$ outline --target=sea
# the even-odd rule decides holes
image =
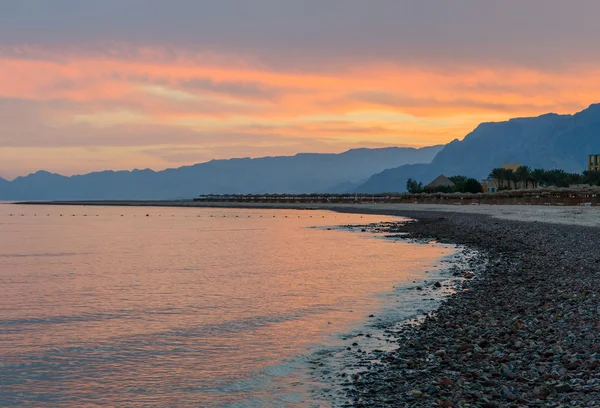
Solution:
[[[337,213],[324,211],[147,207],[39,206],[0,204],[0,406],[50,407],[331,407],[344,396],[333,380],[349,361],[335,361],[337,351],[346,350],[366,333],[376,333],[383,321],[416,319],[439,301],[438,297],[413,289],[446,278],[444,267],[456,253],[456,247],[386,238],[356,225],[406,221],[397,217]]]

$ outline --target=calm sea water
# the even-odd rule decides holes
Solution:
[[[421,279],[425,270],[453,250],[436,246],[394,242],[373,238],[372,234],[315,227],[390,221],[389,217],[351,215],[317,211],[93,207],[51,207],[0,205],[0,406],[38,407],[126,406],[131,407],[161,406],[180,407],[328,406],[310,397],[311,380],[304,363],[315,350],[341,341],[339,336],[365,324],[368,314],[380,312],[392,287]]]

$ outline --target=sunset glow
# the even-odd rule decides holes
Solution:
[[[397,58],[358,53],[351,58],[340,51],[339,57],[324,58],[319,51],[311,62],[295,65],[284,63],[293,53],[273,57],[252,49],[236,52],[229,47],[193,47],[174,44],[141,45],[133,42],[104,41],[87,48],[85,44],[49,45],[14,41],[0,47],[0,176],[9,178],[42,168],[66,174],[71,174],[104,169],[167,168],[219,158],[294,154],[298,152],[338,152],[354,147],[421,146],[446,143],[456,138],[462,138],[481,122],[548,113],[574,113],[600,100],[600,64],[585,57],[547,69],[543,63],[520,63],[518,59],[469,61],[463,59]]]

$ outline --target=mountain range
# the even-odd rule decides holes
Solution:
[[[588,154],[600,153],[600,103],[573,115],[548,114],[531,118],[517,118],[503,122],[483,123],[461,140],[455,140],[444,146],[434,146],[417,149],[413,148],[354,149],[340,154],[303,153],[291,156],[218,160],[167,170],[104,171],[68,177],[42,171],[10,181],[0,178],[0,200],[171,199],[191,198],[201,194],[304,193],[316,192],[335,193],[363,193],[404,192],[408,178],[427,183],[440,175],[462,175],[480,179],[486,177],[492,169],[506,163],[519,163],[535,168],[553,169],[558,168],[571,172],[580,172],[585,169]]]
[[[533,118],[517,118],[502,122],[481,124],[461,141],[455,140],[446,145],[429,164],[404,165],[373,175],[367,182],[356,188],[354,192],[370,193],[391,192],[404,192],[408,178],[412,178],[426,184],[441,174],[449,176],[463,175],[480,179],[488,176],[492,169],[507,163],[513,163],[527,165],[533,168],[554,169],[562,169],[569,172],[580,172],[586,169],[588,155],[600,153],[600,104],[596,104],[574,115],[548,114]]]
[[[407,148],[395,147],[375,149],[355,149],[339,154],[320,154],[304,153],[293,156],[266,157],[253,159],[247,158],[211,161],[194,165],[160,171],[147,170],[119,171],[106,171],[68,177],[43,171],[17,178],[12,181],[0,181],[0,200],[46,200],[141,199],[175,199],[192,198],[200,194],[225,194],[331,192],[346,192],[354,189],[374,174],[406,164],[429,163],[444,146],[433,146],[421,148]]]

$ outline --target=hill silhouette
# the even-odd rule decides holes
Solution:
[[[119,171],[104,171],[68,177],[41,171],[0,184],[0,200],[62,200],[175,199],[192,198],[200,194],[300,193],[311,192],[335,192],[352,189],[369,178],[373,174],[405,164],[430,162],[443,145],[417,149],[392,147],[377,149],[355,149],[339,154],[321,154],[303,153],[292,156],[267,157],[254,159],[246,158],[219,160],[160,171],[147,170]]]
[[[596,104],[574,115],[548,114],[533,118],[517,118],[502,122],[481,124],[461,141],[455,140],[445,146],[429,164],[403,165],[374,175],[366,182],[353,190],[357,192],[372,193],[405,191],[408,177],[426,184],[442,173],[448,176],[462,175],[479,179],[487,177],[492,169],[506,163],[516,163],[528,165],[533,168],[560,169],[570,172],[582,172],[586,167],[588,154],[600,153],[600,104]]]

